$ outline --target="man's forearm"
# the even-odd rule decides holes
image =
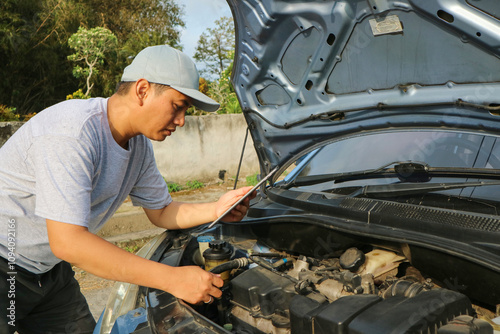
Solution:
[[[152,223],[159,227],[170,229],[183,229],[192,227],[211,222],[217,218],[216,213],[216,202],[208,203],[190,203],[176,202],[174,201],[162,210],[149,210],[145,209],[146,214]]]
[[[250,190],[253,187],[245,187],[230,191],[221,196],[217,202],[205,203],[193,203],[171,202],[168,206],[163,209],[159,210],[144,209],[151,222],[157,226],[169,229],[181,229],[188,228],[211,222],[215,220],[222,215]],[[246,214],[249,206],[249,202],[255,195],[255,193],[245,199],[225,216],[224,220],[230,222],[240,221]]]
[[[73,264],[95,275],[108,279],[136,284],[166,290],[167,288],[165,280],[159,278],[169,275],[172,268],[152,261],[147,260],[125,251],[101,238],[93,234],[83,227],[47,220],[47,224],[51,249],[57,257]]]
[[[97,236],[89,232],[85,227],[47,220],[47,227],[51,249],[57,257],[73,264],[95,275],[105,278],[163,290],[168,292],[179,298],[183,299],[190,303],[196,303],[209,300],[210,296],[220,297],[221,291],[216,287],[221,287],[223,283],[219,276],[207,272],[196,266],[176,267],[171,267],[163,264],[148,260],[127,252]]]

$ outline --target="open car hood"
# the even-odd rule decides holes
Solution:
[[[236,51],[232,81],[250,129],[261,165],[264,171],[282,163],[299,153],[312,149],[318,142],[355,133],[394,128],[446,128],[497,134],[500,129],[500,118],[495,113],[500,102],[500,2],[493,0],[394,0],[287,1],[228,0],[235,20],[236,34]]]

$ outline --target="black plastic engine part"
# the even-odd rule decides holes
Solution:
[[[431,177],[429,173],[429,166],[426,164],[411,162],[407,162],[405,163],[401,163],[394,166],[395,171],[399,179],[403,182],[427,182],[431,180]]]
[[[313,320],[316,315],[322,308],[321,306],[322,304],[316,301],[301,295],[297,295],[292,298],[290,305],[290,319],[291,327],[294,333],[312,334],[312,324]]]
[[[397,333],[436,333],[435,329],[445,324],[456,316],[473,313],[472,305],[466,296],[450,290],[438,289],[422,292],[411,299],[399,296],[383,299],[375,295],[356,295],[343,297],[329,304],[320,305],[314,302],[306,301],[307,297],[297,296],[292,299],[290,306],[291,334],[313,333],[313,327],[315,334],[374,334]]]
[[[349,325],[349,334],[374,333],[428,333],[428,331],[444,324],[455,316],[463,314],[473,314],[472,304],[465,295],[450,290],[440,289],[420,293],[413,298],[393,297],[384,300],[374,305],[366,310],[354,319]]]
[[[287,310],[291,299],[295,294],[293,283],[288,279],[275,274],[266,269],[260,267],[256,267],[246,271],[239,275],[231,281],[232,289],[233,301],[248,309],[260,310],[261,314],[266,316],[274,313],[278,310],[282,311]]]
[[[341,267],[352,272],[356,272],[365,262],[365,254],[360,250],[354,247],[348,249],[340,256],[339,261]]]
[[[438,334],[493,334],[494,330],[492,326],[487,322],[467,315],[463,315],[455,318],[446,325],[442,327],[438,330]]]
[[[225,241],[221,240],[214,240],[209,242],[209,248],[203,252],[203,256],[205,260],[205,270],[210,271],[214,268],[224,263],[228,262],[231,256],[232,252],[230,247]],[[220,272],[222,279],[226,281],[229,279],[229,271]]]
[[[231,250],[226,242],[222,240],[214,240],[209,242],[209,247],[208,249],[204,251],[203,255],[205,259],[214,260],[226,260],[229,258],[231,254]]]
[[[399,296],[411,298],[424,291],[429,290],[427,287],[422,284],[417,282],[413,282],[405,280],[397,280],[383,293],[383,297],[386,298],[397,296]]]
[[[347,296],[339,299],[331,304],[322,304],[303,296],[295,296],[292,300],[290,306],[290,314],[291,330],[292,334],[299,334],[344,333],[348,333],[348,325],[355,317],[366,309],[382,300],[381,298],[375,295],[358,295],[356,296]]]

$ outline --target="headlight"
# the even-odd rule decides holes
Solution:
[[[101,317],[102,318],[100,330],[93,333],[109,334],[111,331],[117,318],[134,309],[136,305],[138,296],[139,286],[129,283],[117,282],[112,289],[110,294],[104,311]],[[158,247],[165,239],[167,234],[166,233],[162,233],[151,240],[140,249],[136,254],[137,255],[146,259],[150,259],[153,254]]]

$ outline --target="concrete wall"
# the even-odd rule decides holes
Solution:
[[[9,139],[11,135],[21,127],[24,123],[22,122],[0,122],[0,147]]]
[[[162,142],[153,142],[154,150],[158,168],[168,181],[176,182],[182,184],[192,180],[207,181],[214,181],[218,179],[219,170],[226,170],[226,180],[236,175],[238,165],[245,136],[246,123],[242,114],[220,115],[213,114],[205,116],[187,116],[185,126],[177,129],[175,133]],[[245,152],[240,177],[249,175],[259,172],[258,162],[250,135],[249,134]],[[23,123],[19,122],[0,122],[0,147]]]
[[[247,125],[242,114],[218,115],[214,114],[205,116],[187,116],[184,127],[180,128],[163,142],[152,142],[158,167],[167,180],[182,183],[194,180],[205,180],[209,181],[218,179],[219,170],[226,170],[226,178],[236,176],[238,164],[240,158]],[[240,176],[245,176],[259,172],[259,165],[250,134],[245,149]]]

